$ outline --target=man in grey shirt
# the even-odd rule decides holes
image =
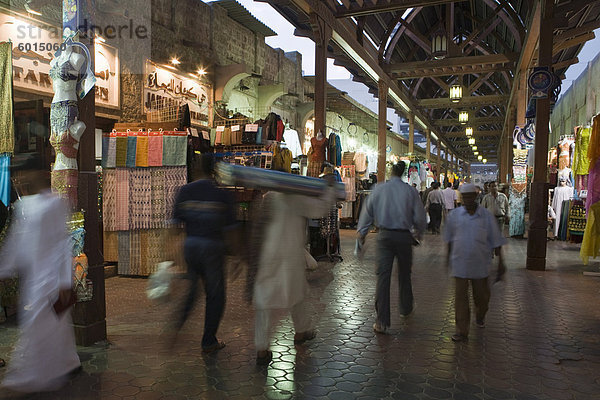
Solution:
[[[390,282],[394,259],[397,258],[399,269],[400,312],[404,316],[410,315],[413,310],[413,298],[411,278],[412,258],[412,247],[414,239],[411,229],[415,231],[416,240],[419,240],[426,228],[426,218],[424,208],[417,192],[401,180],[406,166],[403,161],[392,166],[392,178],[387,182],[378,184],[368,198],[360,216],[358,227],[359,240],[362,244],[373,222],[379,229],[377,244],[377,273],[376,304],[377,320],[372,328],[378,333],[384,333],[391,324],[390,319]]]

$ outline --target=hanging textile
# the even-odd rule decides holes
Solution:
[[[572,189],[567,186],[559,186],[555,188],[552,203],[552,207],[555,212],[557,216],[555,225],[554,230],[554,234],[557,238],[559,235],[559,223],[562,219],[563,208],[564,201],[569,200],[572,196]]]
[[[0,44],[0,131],[0,153],[7,153],[12,154],[14,150],[14,126],[13,103],[13,88],[12,43],[8,42],[4,42]]]
[[[159,166],[163,166],[163,136],[162,132],[158,131],[149,132],[148,143],[148,166],[152,167]]]
[[[149,143],[148,132],[138,132],[136,148],[136,167],[148,167],[148,149]]]
[[[128,140],[128,132],[118,132],[116,140],[116,167],[126,167],[127,154]]]
[[[590,162],[590,169],[594,167],[599,157],[600,159],[600,113],[593,118],[592,131],[587,155]]]
[[[135,168],[129,170],[129,230],[146,229],[150,228],[151,223],[152,209],[151,205],[152,201],[151,190],[151,171],[147,168]]]
[[[185,132],[173,131],[175,132],[163,132],[163,157],[162,162],[164,166],[186,166],[187,146],[187,133]]]
[[[129,228],[129,173],[128,169],[122,169],[120,168],[116,170],[116,226],[117,230],[128,230]]]
[[[10,204],[11,183],[10,180],[10,157],[11,157],[9,153],[0,154],[0,200],[7,208]]]
[[[580,251],[580,256],[582,259],[584,265],[588,265],[589,259],[590,257],[595,258],[600,254],[600,203],[595,203],[589,208],[587,224],[586,225]]]
[[[136,167],[136,158],[137,136],[137,132],[128,132],[127,143],[126,167],[131,168]]]
[[[587,175],[589,171],[590,165],[590,161],[588,157],[589,145],[590,143],[591,129],[587,127],[580,127],[577,131],[575,141],[574,153],[572,170],[574,176],[581,175]]]

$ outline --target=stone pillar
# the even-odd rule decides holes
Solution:
[[[534,175],[531,189],[530,210],[530,224],[528,235],[526,268],[530,270],[545,270],[547,241],[547,214],[548,194],[547,171],[547,159],[550,111],[550,97],[537,100],[536,111],[536,120]],[[540,27],[539,50],[539,66],[545,66],[552,69],[554,0],[542,0],[542,19]]]
[[[415,153],[414,152],[414,114],[410,113],[409,114],[409,133],[408,148],[408,152],[411,154]]]
[[[387,132],[387,106],[388,84],[381,79],[378,84],[378,166],[377,170],[378,182],[385,182],[386,160]]]
[[[425,130],[426,136],[426,158],[429,162],[430,161],[431,155],[431,133],[429,129],[427,129]]]
[[[314,130],[315,134],[320,131],[325,135],[327,134],[326,129],[326,123],[327,73],[327,59],[328,45],[332,35],[332,29],[321,17],[313,13],[310,16],[311,24],[314,32],[315,48],[315,119]]]

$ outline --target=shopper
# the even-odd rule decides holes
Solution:
[[[462,184],[461,191],[464,206],[450,213],[444,227],[443,239],[448,245],[447,263],[451,270],[451,276],[455,278],[455,310],[456,334],[452,336],[452,341],[463,341],[468,340],[470,320],[469,293],[468,286],[471,281],[477,326],[483,329],[490,297],[490,291],[488,283],[488,276],[492,261],[491,255],[493,251],[498,257],[498,276],[504,273],[504,267],[501,246],[505,244],[506,240],[501,234],[493,215],[483,207],[477,205],[475,200],[477,195],[475,186],[471,184]]]
[[[501,233],[503,234],[505,222],[509,219],[509,203],[506,195],[498,190],[498,184],[494,181],[490,181],[488,187],[489,191],[490,192],[483,197],[481,205],[492,213],[495,217]]]
[[[377,256],[377,276],[376,301],[375,306],[377,314],[377,319],[373,326],[374,331],[383,334],[390,325],[390,285],[391,275],[394,259],[398,259],[398,270],[400,298],[400,311],[403,316],[407,316],[411,314],[414,308],[411,278],[412,258],[412,246],[415,239],[410,231],[414,229],[418,241],[426,228],[426,220],[425,211],[416,191],[401,179],[406,165],[401,162],[392,166],[392,176],[389,181],[376,186],[363,208],[359,221],[358,228],[359,241],[363,244],[371,226],[375,222],[379,228]]]
[[[325,178],[331,183],[321,198],[275,192],[268,192],[265,196],[264,203],[268,208],[268,215],[263,216],[269,219],[265,230],[254,289],[255,321],[255,342],[258,365],[268,365],[272,358],[272,353],[269,349],[271,324],[273,310],[280,309],[288,310],[291,315],[295,330],[294,343],[300,344],[315,337],[316,333],[313,328],[313,323],[306,307],[305,297],[309,290],[306,278],[305,235],[307,218],[321,218],[327,215],[335,201],[334,182],[333,174]]]
[[[199,158],[195,167],[198,179],[182,187],[177,195],[174,210],[174,222],[185,224],[186,238],[184,244],[184,255],[187,266],[187,278],[190,282],[189,290],[175,326],[175,336],[183,326],[195,304],[198,288],[198,281],[202,280],[206,296],[206,305],[204,331],[202,346],[204,352],[209,353],[222,349],[226,344],[218,340],[216,336],[225,305],[225,283],[223,266],[226,249],[226,236],[232,237],[236,222],[234,208],[234,199],[230,193],[217,187],[212,178],[214,170],[214,158],[210,155],[204,154]]]
[[[440,227],[442,219],[443,210],[445,206],[445,201],[443,193],[440,189],[440,183],[435,181],[432,185],[432,191],[428,194],[425,206],[430,218],[429,228],[432,234],[440,234]]]
[[[447,182],[445,188],[442,192],[444,200],[444,215],[446,215],[451,211],[457,206],[457,196],[450,182]]]
[[[2,386],[12,390],[22,392],[36,392],[57,390],[68,381],[69,374],[80,367],[80,361],[76,351],[75,340],[69,308],[74,302],[71,289],[73,284],[72,269],[72,245],[67,229],[67,219],[68,205],[50,191],[49,171],[45,169],[39,156],[33,154],[14,159],[14,173],[22,198],[15,203],[14,219],[0,253],[0,279],[11,277],[15,274],[19,275],[20,294],[19,319],[20,335],[11,359]]]

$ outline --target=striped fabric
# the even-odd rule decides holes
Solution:
[[[116,230],[129,230],[129,217],[130,213],[129,206],[129,170],[127,169],[118,168],[116,171],[116,221]]]

